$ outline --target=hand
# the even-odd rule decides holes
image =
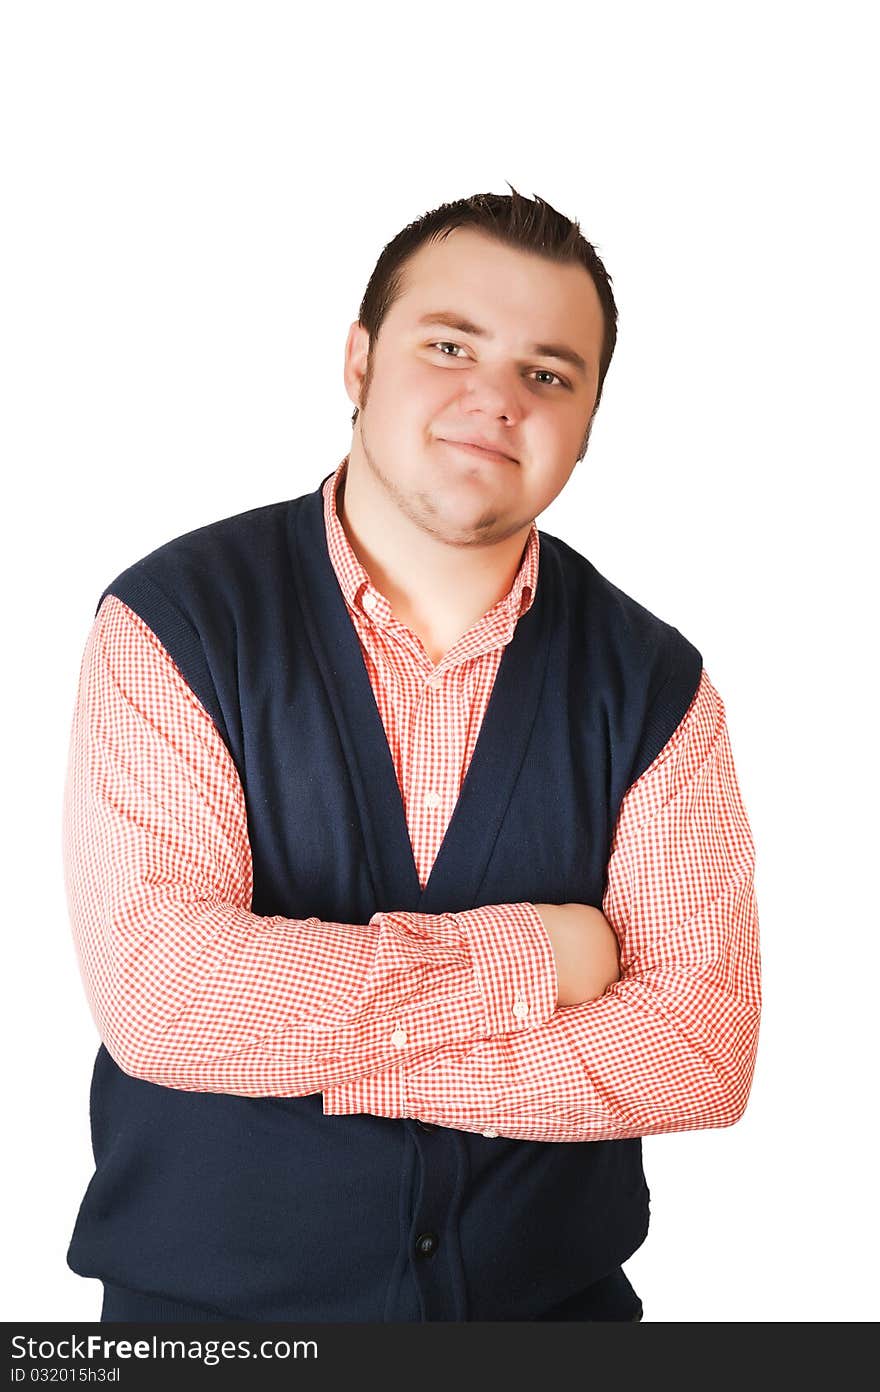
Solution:
[[[577,903],[557,904],[534,904],[542,920],[552,946],[556,963],[558,986],[557,1007],[583,1003],[600,997],[608,987],[620,978],[619,944],[612,926],[599,908]]]

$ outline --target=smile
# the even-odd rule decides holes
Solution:
[[[475,457],[486,461],[509,465],[515,462],[510,457],[477,445],[457,443],[453,441],[441,440],[441,443],[468,453]]]

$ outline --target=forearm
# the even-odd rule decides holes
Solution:
[[[157,1084],[191,1090],[286,1096],[304,1095],[421,1058],[440,1047],[527,1028],[531,1019],[547,1019],[555,1004],[552,991],[515,987],[516,970],[505,979],[494,969],[491,988],[474,940],[493,931],[507,938],[514,959],[525,969],[531,942],[516,905],[494,906],[464,915],[376,914],[367,926],[258,916],[234,905],[184,900],[179,892],[170,896],[152,895],[133,923],[111,913],[89,915],[87,898],[75,894],[72,912],[77,946],[93,1014],[103,1042],[124,1071]],[[515,1012],[523,1005],[529,1010],[526,1019]]]
[[[542,922],[530,903],[487,906],[457,914],[379,913],[365,925],[253,914],[253,876],[244,794],[231,758],[214,724],[142,621],[111,595],[97,617],[84,655],[71,735],[64,808],[64,868],[71,922],[87,997],[101,1038],[123,1071],[168,1087],[256,1095],[301,1095],[418,1058],[441,1046],[522,1030],[552,1014],[557,996],[553,956]]]
[[[422,1061],[387,1073],[384,1080],[362,1080],[324,1095],[325,1114],[371,1111],[379,1115],[414,1117],[444,1127],[516,1139],[560,1142],[608,1140],[733,1125],[745,1110],[755,1065],[761,1005],[757,910],[750,877],[732,885],[711,908],[704,928],[732,945],[712,962],[670,963],[629,970],[596,1000],[556,1011],[551,1020],[520,1036],[443,1049]]]

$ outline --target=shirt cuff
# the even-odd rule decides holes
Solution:
[[[486,1032],[489,1037],[503,1036],[530,1029],[547,1021],[555,1013],[558,996],[558,982],[554,952],[542,920],[533,903],[523,902],[480,907],[449,915],[459,926],[469,947],[477,986],[483,997],[486,1015]]]
[[[402,1066],[396,1066],[367,1078],[358,1078],[349,1083],[336,1085],[323,1092],[323,1115],[338,1115],[362,1112],[384,1117],[401,1118],[405,1116],[404,1105],[404,1070]]]

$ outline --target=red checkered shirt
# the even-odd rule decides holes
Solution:
[[[754,1070],[761,1005],[760,960],[752,837],[737,782],[722,703],[704,668],[690,707],[666,745],[624,795],[613,834],[603,909],[620,942],[621,978],[594,1001],[557,1009],[557,978],[551,943],[533,904],[499,904],[447,915],[379,911],[366,926],[252,914],[253,872],[244,794],[234,762],[216,726],[153,631],[112,593],[101,603],[84,650],[71,733],[63,813],[64,874],[74,940],[89,1005],[103,1044],[126,1073],[172,1088],[264,1097],[323,1093],[323,1112],[405,1117],[485,1135],[557,1142],[602,1140],[733,1124],[745,1109]],[[506,643],[536,593],[540,542],[533,522],[513,586],[434,666],[416,633],[397,620],[353,552],[334,505],[347,457],[323,486],[328,551],[358,636],[396,770],[420,881],[425,886],[461,789]]]

